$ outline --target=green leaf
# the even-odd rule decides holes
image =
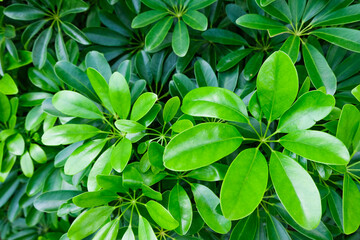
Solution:
[[[174,219],[170,212],[157,202],[156,202],[152,200],[146,203],[146,208],[148,211],[153,220],[161,227],[167,230],[172,230],[176,229],[179,225],[178,221]]]
[[[129,160],[130,160],[132,151],[132,144],[130,140],[126,138],[123,138],[113,149],[111,155],[111,164],[112,168],[119,172],[123,171],[127,165]]]
[[[157,240],[156,236],[150,224],[145,218],[140,215],[139,217],[139,221],[138,234],[139,240]]]
[[[165,123],[167,123],[171,121],[175,116],[178,111],[178,110],[180,106],[180,101],[179,97],[174,97],[170,99],[166,102],[166,103],[164,107],[163,114],[163,118]]]
[[[187,7],[188,7],[189,11],[190,9],[192,10],[196,10],[204,8],[210,5],[216,1],[217,0],[197,0],[195,1],[190,1],[190,2]]]
[[[142,13],[138,15],[132,20],[131,27],[134,28],[140,28],[144,27],[161,19],[168,14],[168,13],[164,11],[155,10],[151,10]]]
[[[47,157],[45,151],[37,144],[31,143],[30,146],[29,152],[32,159],[38,163],[42,164],[46,162],[47,161]]]
[[[114,111],[110,100],[109,91],[109,86],[106,81],[104,77],[96,70],[93,68],[88,68],[86,72],[89,79],[96,93],[102,102],[105,107],[112,113],[114,113]]]
[[[289,7],[291,12],[293,22],[297,25],[298,25],[300,21],[302,16],[305,9],[306,3],[308,1],[304,0],[289,0],[288,3],[289,3]]]
[[[298,77],[297,72],[289,56],[280,50],[271,55],[263,64],[258,74],[257,81],[257,93],[261,108],[265,116],[268,120],[270,122],[281,116],[285,111],[289,109],[296,97],[298,92]]]
[[[135,236],[132,230],[131,225],[131,223],[127,228],[127,229],[123,236],[121,240],[135,240]]]
[[[47,48],[49,43],[51,39],[52,33],[52,29],[51,27],[41,32],[41,34],[36,38],[32,51],[32,56],[33,62],[36,67],[40,69],[44,66],[47,58]]]
[[[243,75],[246,81],[250,81],[251,79],[255,77],[259,70],[263,61],[264,53],[262,52],[256,52],[247,62],[243,71]]]
[[[97,191],[91,192],[86,192],[76,196],[72,199],[73,203],[78,206],[84,208],[89,208],[104,205],[119,198],[117,194],[112,191],[106,190],[101,190]]]
[[[32,160],[28,152],[27,151],[21,156],[20,161],[20,163],[21,169],[24,175],[29,178],[32,177],[32,176],[34,172],[34,165]]]
[[[151,165],[158,169],[163,170],[164,170],[163,160],[164,148],[163,146],[156,142],[151,142],[148,148],[148,155]]]
[[[238,46],[244,45],[248,45],[248,44],[244,38],[240,35],[231,31],[223,29],[217,28],[211,28],[213,29],[209,29],[203,33],[202,32],[202,37],[209,41],[226,45],[240,45]]]
[[[145,41],[145,46],[148,52],[153,50],[161,44],[165,38],[171,27],[173,22],[173,18],[169,16],[164,18],[154,25],[151,29],[146,36]]]
[[[286,1],[284,0],[277,0],[271,3],[266,6],[261,6],[260,1],[262,0],[255,0],[255,1],[259,7],[260,5],[261,7],[265,12],[274,17],[277,18],[282,21],[287,23],[291,23],[291,18],[292,20],[290,9]]]
[[[95,136],[100,133],[100,130],[90,125],[84,124],[68,124],[56,126],[44,132],[42,139],[43,144],[51,146],[64,145],[70,144],[84,140],[88,139]]]
[[[305,169],[301,165],[291,158],[279,152],[272,151],[270,162],[270,175],[277,194],[287,211],[291,216],[299,225],[308,230],[314,229],[319,225],[321,218],[321,201],[319,192],[311,177]]]
[[[124,132],[131,133],[137,133],[145,130],[146,128],[146,127],[139,123],[135,121],[131,120],[127,120],[123,119],[125,120],[118,120],[115,122],[115,126],[120,130]]]
[[[56,34],[55,43],[55,50],[56,56],[58,60],[64,60],[68,61],[69,59],[69,55],[67,51],[65,43],[63,37],[62,33],[60,31]]]
[[[58,190],[56,191],[51,191],[43,193],[36,198],[34,202],[34,206],[37,210],[50,213],[51,212],[57,212],[61,205],[65,203],[72,198],[81,193],[83,193],[81,191],[69,190]]]
[[[178,234],[183,235],[187,233],[190,228],[192,221],[193,214],[192,209],[190,198],[188,196],[185,190],[178,184],[177,183],[171,191],[169,197],[169,210],[173,217],[180,223],[179,225],[175,230]]]
[[[360,32],[359,30],[344,28],[323,28],[311,32],[311,34],[316,36],[317,37],[329,42],[333,44],[354,52],[360,52]]]
[[[218,82],[215,74],[209,63],[204,60],[200,58],[198,58],[198,59],[194,65],[194,70],[196,78],[197,84],[198,82],[199,87],[204,87],[209,86],[218,87]]]
[[[351,90],[352,95],[360,102],[360,85],[357,86]]]
[[[112,175],[99,175],[95,177],[98,183],[101,188],[110,190],[114,192],[118,192],[125,193],[127,192],[127,188],[126,190],[123,186],[122,176]]]
[[[315,229],[311,230],[307,230],[302,227],[295,222],[294,220],[285,209],[282,205],[278,204],[275,205],[277,211],[281,217],[288,224],[297,231],[303,235],[309,238],[319,240],[326,240],[333,239],[331,233],[323,222],[319,222],[321,223]]]
[[[234,151],[239,147],[243,140],[240,134],[236,128],[230,125],[218,123],[204,123],[198,125],[183,132],[174,137],[165,148],[164,157],[164,164],[166,168],[176,171],[187,171],[206,166],[226,156]],[[188,144],[190,140],[192,144]]]
[[[291,240],[291,238],[287,232],[287,231],[285,228],[274,216],[267,214],[266,217],[266,221],[267,235],[269,239],[278,240]]]
[[[216,67],[216,69],[220,72],[222,72],[228,70],[237,64],[248,55],[253,51],[250,49],[238,49],[226,55],[222,58],[221,58]]]
[[[343,210],[342,208],[343,217],[342,215],[343,221],[344,233],[346,234],[350,234],[355,232],[359,227],[360,223],[360,210],[357,204],[360,200],[360,193],[358,188],[356,184],[349,175],[350,174],[346,174],[344,175],[343,186],[343,197],[342,204]]]
[[[75,117],[79,117],[89,119],[102,119],[103,115],[94,102],[80,94],[76,92],[64,90],[55,94],[53,98],[52,97],[52,102],[55,108],[65,114],[71,116]]]
[[[111,161],[110,159],[113,148],[111,147],[110,147],[100,155],[96,162],[94,164],[89,174],[87,182],[87,188],[89,192],[94,191],[100,190],[100,186],[97,182],[97,176],[102,174],[106,175],[110,174],[112,170]]]
[[[40,125],[42,121],[46,118],[47,114],[43,111],[42,106],[37,106],[30,110],[25,119],[25,129],[28,131],[35,129]]]
[[[337,82],[336,78],[334,74],[323,55],[312,45],[306,42],[303,46],[302,51],[305,64],[308,73],[311,81],[316,88],[325,87],[327,93],[332,95],[335,93],[336,89]]]
[[[230,240],[239,240],[254,239],[258,240],[259,239],[254,237],[256,237],[256,232],[258,224],[258,218],[255,212],[249,216],[240,220],[236,225],[231,233],[230,238]]]
[[[26,192],[29,197],[33,196],[40,192],[43,188],[45,183],[45,181],[50,174],[51,174],[54,169],[53,165],[51,164],[46,165],[42,166],[36,170],[35,171],[34,175],[31,177],[27,184],[26,188]]]
[[[231,227],[231,221],[225,218],[217,209],[220,203],[219,199],[210,189],[203,185],[199,184],[192,184],[192,190],[194,197],[197,209],[202,218],[207,225],[214,231],[221,234],[225,234],[230,231]]]
[[[228,169],[228,165],[218,163],[214,163],[208,166],[196,169],[185,175],[188,177],[199,180],[204,181],[219,181],[223,180]]]
[[[125,78],[120,73],[116,72],[115,71],[110,78],[109,83],[109,95],[111,104],[116,113],[118,114],[120,118],[125,119],[126,119],[130,111],[131,103],[131,97],[129,87]]]
[[[152,9],[161,10],[167,10],[167,7],[165,3],[161,0],[141,0],[141,2],[142,2],[147,6]]]
[[[256,14],[246,14],[236,19],[236,24],[240,25],[240,26],[252,29],[264,30],[273,29],[282,29],[287,30],[287,28],[282,24],[275,20]]]
[[[242,122],[247,123],[248,121],[248,117],[246,107],[242,100],[236,94],[229,90],[223,88],[213,87],[201,87],[203,88],[198,88],[191,91],[185,96],[181,109],[184,113],[193,116],[212,117],[230,121]]]
[[[89,7],[88,4],[81,0],[74,0],[70,1],[65,1],[61,7],[60,14],[61,17],[65,16],[69,14],[76,13],[84,12],[84,11],[88,10]]]
[[[198,11],[190,10],[191,11],[187,11],[182,17],[182,20],[189,26],[195,30],[204,31],[207,29],[208,25],[208,21],[206,16]]]
[[[310,0],[308,1],[302,17],[302,22],[306,22],[307,21],[316,15],[327,5],[329,1],[325,0]]]
[[[280,49],[282,51],[286,53],[291,59],[293,63],[297,63],[296,62],[298,58],[300,44],[300,40],[299,36],[291,35],[284,43]]]
[[[0,122],[5,123],[9,120],[11,112],[11,108],[10,103],[6,95],[0,92]]]
[[[356,133],[359,126],[360,120],[360,113],[359,111],[354,105],[350,104],[345,104],[343,107],[339,120],[336,133],[336,137],[342,141],[349,150],[351,146]]]
[[[15,20],[26,21],[35,20],[43,17],[47,14],[46,13],[39,9],[30,5],[22,4],[11,4],[11,5],[7,7],[4,11],[4,13],[6,16]]]
[[[83,32],[76,27],[76,26],[69,22],[64,21],[60,21],[63,31],[71,38],[79,43],[84,45],[88,45],[91,43]]]
[[[126,168],[125,168],[122,175],[123,179],[123,187],[128,188],[132,188],[130,189],[136,190],[141,188],[143,184],[143,179],[139,171],[133,166],[130,165]]]
[[[245,217],[252,213],[260,203],[266,190],[268,178],[268,166],[265,158],[258,149],[250,148],[249,149],[243,150],[234,160],[231,164],[227,172],[221,188],[220,199],[221,208],[224,215],[227,219],[234,220],[240,219]]]
[[[75,219],[75,220],[70,227],[67,234],[70,239],[82,239],[90,235],[96,231],[102,225],[106,222],[115,208],[113,207],[107,206],[103,206],[101,207],[94,208],[92,209],[84,212]]]
[[[184,57],[186,54],[189,48],[190,43],[190,39],[187,27],[183,21],[178,21],[176,25],[175,26],[174,31],[172,37],[172,48],[175,54],[180,57]]]
[[[330,113],[333,108],[335,104],[335,100],[333,96],[325,94],[319,91],[312,91],[304,94],[296,101],[292,107],[281,116],[278,126],[277,131],[280,132],[286,132],[284,133],[293,132],[299,130],[304,130],[310,128],[316,124],[316,122],[326,117]]]
[[[0,80],[0,93],[2,93],[6,95],[11,95],[16,94],[18,93],[18,89],[16,85],[16,84],[13,79],[9,74],[5,74]]]
[[[130,117],[131,120],[136,121],[140,120],[143,117],[149,112],[155,103],[158,99],[156,94],[155,93],[147,92],[139,96],[139,97],[135,102],[133,105]]]
[[[90,81],[89,81],[87,76],[80,68],[69,62],[65,61],[60,61],[56,63],[55,68],[56,75],[60,78],[63,82],[72,87],[81,93],[82,93],[93,100],[96,100],[97,98],[91,85]]]
[[[101,151],[107,142],[106,139],[95,139],[97,140],[90,141],[76,149],[70,156],[67,160],[65,164],[64,169],[65,174],[70,175],[74,175],[85,169],[98,155]]]
[[[345,165],[349,162],[350,158],[349,153],[346,147],[340,140],[333,136],[327,133],[318,131],[306,130],[290,133],[282,137],[279,141],[285,148],[294,153],[313,161],[327,164],[340,165]]]
[[[95,240],[104,240],[102,239],[111,240],[115,240],[118,234],[119,229],[120,225],[119,222],[120,218],[117,218],[113,220],[104,225],[96,234],[92,239]]]
[[[18,134],[12,136],[8,138],[7,143],[7,148],[9,152],[15,155],[19,156],[23,155],[25,147],[25,143],[24,139],[22,135],[18,133]]]
[[[110,66],[105,57],[103,54],[96,51],[92,51],[88,53],[87,52],[85,59],[85,64],[87,69],[91,68],[95,70],[100,74],[97,75],[101,75],[104,78],[106,82],[109,82],[112,72]]]
[[[360,6],[359,4],[355,4],[344,8],[339,9],[330,13],[324,15],[318,18],[315,19],[310,23],[314,26],[325,26],[338,25],[342,25],[359,21],[360,17]]]

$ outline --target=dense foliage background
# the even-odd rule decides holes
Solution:
[[[313,239],[318,240],[341,239],[360,239],[360,173],[360,113],[358,109],[360,98],[360,2],[355,0],[92,0],[4,0],[0,5],[0,239],[99,239],[146,240],[167,239],[190,240],[202,239],[259,240]]]

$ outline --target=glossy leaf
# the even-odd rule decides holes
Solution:
[[[175,54],[180,57],[184,57],[186,54],[188,50],[190,43],[190,39],[187,27],[183,21],[178,21],[176,25],[175,26],[174,31],[172,37],[172,47]]]
[[[327,164],[340,165],[346,165],[349,161],[350,158],[349,153],[345,145],[338,139],[330,134],[318,131],[308,130],[293,132],[279,139],[280,144],[290,151],[295,153],[301,156],[313,161]]]
[[[304,228],[310,230],[315,228],[319,225],[321,217],[321,204],[320,195],[316,186],[309,174],[301,166],[301,165],[291,158],[279,152],[272,151],[270,162],[270,175],[277,194],[287,211],[298,224]]]
[[[139,221],[138,234],[139,240],[157,240],[156,236],[149,222],[145,218],[140,215],[139,217]]]
[[[360,199],[360,193],[358,188],[356,184],[347,173],[344,175],[343,186],[343,192],[342,209],[343,217],[342,215],[343,221],[343,226],[345,234],[350,234],[356,231],[358,228],[360,224],[360,210],[356,204]]]
[[[119,172],[123,171],[127,165],[127,164],[131,157],[132,149],[132,144],[130,140],[126,138],[123,138],[113,149],[111,155],[111,164],[112,168]]]
[[[146,36],[145,41],[145,47],[150,51],[154,49],[162,43],[171,27],[173,22],[173,18],[171,17],[165,17],[153,26]]]
[[[233,126],[219,123],[204,123],[198,125],[183,132],[174,137],[165,148],[164,157],[164,164],[166,168],[176,171],[186,171],[206,166],[216,161],[229,154],[239,147],[242,141],[241,134]],[[190,145],[183,144],[191,140],[194,143]]]
[[[194,116],[211,117],[219,118],[224,120],[240,122],[248,122],[248,119],[246,107],[241,98],[229,90],[221,88],[213,87],[201,87],[203,88],[198,88],[191,91],[185,96],[181,109],[184,113],[190,115]]]
[[[298,78],[296,70],[289,56],[282,51],[278,51],[269,56],[260,69],[257,80],[257,93],[261,108],[266,118],[271,122],[281,116],[284,112],[290,108],[297,95],[298,89]]]
[[[259,150],[254,148],[250,148],[241,152],[234,160],[231,164],[227,172],[221,188],[220,197],[221,208],[224,215],[227,219],[234,220],[240,219],[246,217],[254,211],[261,201],[265,192],[267,186],[268,174],[268,169],[266,160]]]
[[[277,130],[279,132],[293,132],[299,130],[304,130],[310,128],[316,124],[316,122],[326,117],[330,113],[333,108],[335,104],[335,100],[331,95],[327,95],[319,91],[312,91],[302,95],[289,110],[284,113],[280,118]]]
[[[149,92],[141,94],[133,105],[130,117],[131,120],[136,121],[137,121],[146,115],[151,109],[157,100],[157,95],[153,93]]]
[[[109,95],[111,104],[113,108],[120,118],[125,119],[126,119],[130,111],[131,103],[131,99],[129,87],[126,80],[125,79],[122,75],[116,72],[110,77],[109,84]]]
[[[147,202],[146,204],[146,208],[148,211],[153,220],[161,227],[165,229],[170,230],[176,229],[179,225],[178,221],[174,219],[174,218],[167,209],[165,209],[162,205],[157,202],[150,200],[152,201]]]

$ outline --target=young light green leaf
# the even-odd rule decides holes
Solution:
[[[70,239],[82,239],[90,235],[96,231],[99,227],[105,223],[105,222],[110,216],[114,209],[114,207],[107,206],[104,206],[100,207],[94,208],[84,212],[75,219],[75,220],[71,225],[69,229],[67,234]]]
[[[84,124],[68,124],[56,126],[44,132],[42,139],[43,144],[51,146],[64,145],[70,144],[84,140],[88,139],[95,136],[100,133],[99,129],[90,125]]]
[[[181,109],[184,113],[192,116],[213,117],[225,120],[245,123],[248,122],[248,117],[246,107],[240,97],[231,91],[223,88],[213,87],[201,87],[203,88],[198,88],[191,91],[185,96]]]
[[[220,203],[219,199],[210,189],[203,185],[199,184],[192,184],[192,190],[194,197],[197,209],[202,218],[207,225],[214,231],[221,234],[225,234],[230,231],[231,227],[231,221],[227,219],[221,214],[219,212],[218,207]]]
[[[281,116],[285,111],[289,109],[296,97],[298,92],[298,77],[297,72],[289,56],[282,51],[278,51],[269,56],[260,69],[257,79],[257,93],[261,108],[266,118],[271,122]]]
[[[156,236],[149,222],[145,218],[140,215],[139,217],[139,221],[138,234],[139,240],[157,240]]]
[[[86,72],[89,79],[96,93],[106,108],[112,113],[114,113],[114,111],[110,100],[109,91],[109,86],[105,79],[98,71],[93,68],[88,68]]]
[[[13,79],[10,75],[6,73],[0,80],[0,93],[2,93],[6,95],[11,95],[16,94],[18,93],[18,89],[16,85],[16,84]]]
[[[165,148],[164,157],[164,164],[166,168],[176,171],[186,171],[195,169],[209,165],[231,153],[241,145],[242,141],[242,137],[236,128],[230,125],[218,123],[204,123],[198,125],[183,132],[174,137]],[[194,144],[184,144],[191,140]]]
[[[130,117],[131,120],[136,121],[137,121],[147,114],[151,109],[157,100],[158,99],[156,94],[154,93],[148,92],[141,95],[140,95],[133,105]]]
[[[122,119],[123,120],[118,120],[115,122],[115,126],[120,130],[124,132],[131,133],[137,133],[145,130],[147,128],[141,124],[137,122],[132,120],[128,120]]]
[[[356,203],[360,201],[360,193],[358,188],[356,184],[349,175],[350,174],[346,174],[344,175],[343,186],[343,198],[342,203],[343,223],[344,233],[346,234],[350,234],[354,232],[359,228],[360,222],[360,209]]]
[[[70,156],[67,160],[65,164],[64,169],[65,174],[70,175],[74,175],[85,169],[98,155],[101,151],[107,142],[106,139],[95,139],[97,140],[90,141],[76,149]]]
[[[29,178],[32,177],[32,176],[34,172],[34,165],[32,160],[28,152],[27,151],[21,156],[20,161],[20,163],[21,169],[24,175]]]
[[[271,155],[270,164],[270,175],[277,194],[287,211],[299,225],[308,230],[314,229],[319,225],[321,218],[321,201],[319,192],[311,177],[305,169],[301,165],[291,158],[286,155],[279,152],[273,151]]]
[[[280,144],[290,151],[301,156],[313,161],[327,164],[340,165],[345,165],[349,162],[350,158],[349,153],[346,147],[340,140],[333,136],[327,133],[318,131],[308,130],[299,131],[290,133],[284,136],[279,140]]]
[[[110,147],[100,155],[96,162],[94,164],[89,174],[87,181],[87,188],[89,192],[94,191],[100,190],[100,186],[97,182],[97,176],[102,174],[107,175],[111,173],[112,169],[111,162],[110,157],[111,159],[111,153],[114,147]]]
[[[156,202],[152,200],[146,203],[146,208],[148,211],[153,220],[161,227],[168,230],[172,230],[176,229],[179,225],[178,221],[174,219],[170,212],[157,202]]]
[[[206,7],[210,5],[216,1],[217,0],[198,0],[196,1],[190,1],[189,6],[188,4],[188,9],[195,10],[201,9]]]
[[[254,211],[261,201],[265,192],[267,186],[268,174],[268,166],[265,158],[259,150],[254,148],[248,148],[250,149],[243,150],[234,160],[231,164],[227,172],[221,188],[220,199],[221,208],[224,215],[227,219],[234,220],[240,219],[246,217]]]
[[[130,111],[131,103],[131,97],[129,87],[125,78],[120,73],[116,72],[115,71],[110,78],[109,83],[109,95],[111,104],[116,113],[118,114],[120,118],[125,119],[126,119]]]
[[[360,120],[360,113],[359,111],[354,105],[350,104],[345,104],[343,107],[339,120],[336,133],[336,137],[342,141],[349,150],[351,146],[356,133],[359,126]]]
[[[173,217],[180,223],[179,225],[175,230],[178,234],[183,235],[187,233],[190,228],[192,221],[193,214],[192,209],[190,198],[188,196],[185,190],[178,184],[177,183],[171,191],[169,197],[169,210]]]
[[[42,164],[46,162],[47,160],[47,156],[44,150],[37,144],[31,143],[30,146],[29,152],[32,159],[38,163]]]
[[[316,122],[326,117],[330,113],[333,108],[335,104],[335,100],[333,96],[325,94],[319,91],[312,91],[304,94],[298,99],[292,107],[281,116],[278,126],[277,131],[280,132],[286,132],[284,133],[293,132],[299,130],[304,130],[310,128],[316,124]]]
[[[142,13],[138,15],[132,20],[131,27],[134,28],[140,28],[144,27],[161,19],[168,14],[168,13],[164,11],[155,10],[151,10]]]
[[[73,203],[78,206],[84,208],[89,208],[104,205],[119,198],[117,194],[112,191],[108,190],[101,190],[97,191],[91,192],[86,192],[76,196],[72,199]]]
[[[111,164],[112,168],[119,172],[123,171],[127,165],[129,160],[130,160],[132,151],[132,144],[130,140],[126,138],[123,138],[113,149],[111,155]]]
[[[175,116],[180,106],[180,101],[179,97],[174,97],[170,99],[166,102],[166,103],[164,107],[163,114],[163,118],[165,123],[167,123],[171,121]]]
[[[184,57],[186,54],[189,48],[190,43],[190,39],[187,27],[183,21],[178,21],[176,25],[175,26],[174,31],[172,37],[172,48],[175,54],[180,57]]]

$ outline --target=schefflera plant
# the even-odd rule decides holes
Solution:
[[[175,54],[181,57],[185,56],[190,46],[190,38],[187,26],[199,31],[206,31],[208,24],[206,16],[202,13],[197,11],[208,6],[215,2],[215,0],[184,0],[166,1],[158,0],[154,1],[148,0],[142,0],[142,2],[152,10],[141,13],[133,19],[131,26],[133,28],[141,28],[155,22],[158,22],[151,27],[145,38],[145,46],[146,50],[151,51],[160,45],[166,38],[175,19],[177,19],[174,30],[172,34],[172,48]]]
[[[297,72],[290,57],[282,51],[276,51],[263,63],[257,78],[257,89],[250,101],[247,109],[243,101],[231,91],[215,87],[203,87],[192,90],[185,96],[181,109],[183,113],[196,117],[221,119],[216,122],[201,123],[175,136],[165,148],[163,159],[165,168],[173,171],[184,172],[208,166],[237,150],[243,142],[250,143],[250,147],[245,147],[232,162],[223,181],[219,198],[206,186],[199,184],[190,184],[196,201],[203,196],[208,196],[208,212],[202,210],[202,207],[197,205],[201,218],[215,231],[225,233],[230,230],[231,223],[225,219],[236,220],[251,216],[245,221],[239,221],[231,236],[237,240],[245,234],[251,239],[256,235],[256,227],[249,227],[244,233],[241,228],[246,228],[248,221],[256,223],[256,214],[249,215],[262,206],[267,214],[268,224],[277,225],[268,234],[282,229],[283,239],[290,238],[286,231],[270,213],[267,207],[275,205],[263,200],[264,194],[272,196],[275,192],[293,224],[307,233],[320,225],[324,235],[331,238],[330,232],[321,221],[322,209],[319,191],[312,177],[296,158],[292,158],[295,154],[316,164],[327,165],[340,172],[351,158],[345,144],[337,138],[323,131],[309,129],[331,112],[335,104],[334,98],[320,90],[305,92],[299,89]],[[244,125],[254,132],[249,136],[242,130]],[[344,211],[344,223],[347,223],[349,215]],[[345,173],[345,180],[354,183]],[[217,210],[220,204],[222,215]],[[253,117],[248,116],[249,110]]]

